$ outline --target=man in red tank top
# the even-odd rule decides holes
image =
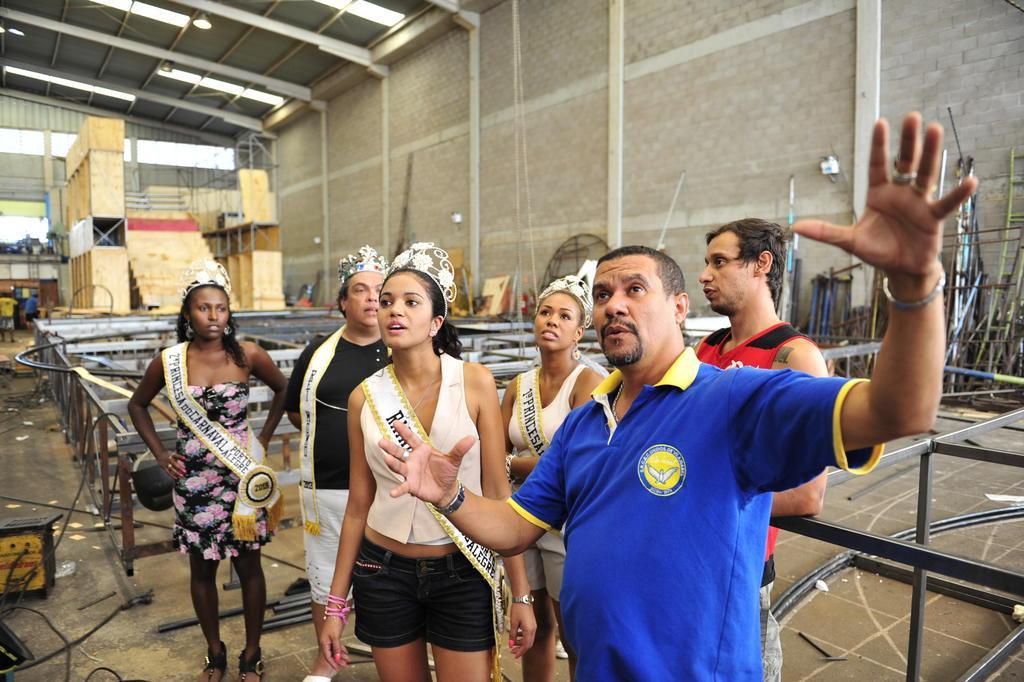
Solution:
[[[779,225],[758,219],[744,219],[723,226],[707,234],[706,265],[699,279],[712,310],[729,317],[731,327],[713,332],[698,344],[697,355],[701,361],[723,368],[746,366],[770,369],[794,369],[816,376],[827,376],[827,368],[819,349],[812,341],[777,316],[776,305],[781,287],[785,253],[785,237]],[[781,680],[782,653],[778,624],[769,611],[771,590],[775,576],[774,549],[779,529],[769,526],[761,591],[761,627],[764,680]],[[824,472],[815,479],[797,488],[773,495],[772,516],[794,516],[815,515],[821,511],[826,485],[826,476]]]

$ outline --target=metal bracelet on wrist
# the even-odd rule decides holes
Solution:
[[[506,455],[505,462],[505,468],[506,476],[510,484],[515,483],[515,480],[512,473],[511,469],[512,461],[515,455],[511,453]]]
[[[944,270],[935,286],[930,293],[923,298],[916,301],[903,301],[895,298],[891,292],[889,285],[889,280],[887,275],[883,277],[882,284],[883,293],[896,310],[909,311],[917,310],[926,306],[943,292],[946,281],[946,276]]]
[[[465,489],[461,481],[457,481],[457,491],[453,498],[446,507],[438,507],[437,511],[443,515],[448,516],[452,514],[460,508],[465,500]]]

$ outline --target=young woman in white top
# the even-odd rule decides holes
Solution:
[[[598,373],[579,362],[578,344],[590,322],[592,299],[585,282],[573,275],[553,281],[538,297],[538,306],[534,321],[535,342],[540,352],[541,366],[520,375],[507,387],[502,405],[507,448],[511,453],[506,460],[509,477],[513,483],[522,482],[532,471],[555,432],[571,410],[585,403],[602,378]],[[566,549],[560,535],[548,533],[523,554],[537,623],[537,631],[534,646],[523,656],[523,679],[532,681],[552,680],[555,661],[556,631],[563,632],[558,600]],[[563,640],[569,657],[570,677],[574,675],[575,657],[570,646]]]
[[[440,511],[408,496],[393,498],[388,493],[400,480],[384,463],[385,454],[379,444],[384,438],[404,445],[392,427],[397,419],[439,447],[467,453],[458,476],[467,488],[494,498],[508,498],[510,491],[504,468],[501,412],[493,377],[484,366],[459,360],[461,349],[456,330],[445,319],[455,295],[454,274],[446,253],[429,243],[418,243],[396,258],[385,279],[380,298],[378,320],[384,342],[392,351],[392,364],[370,376],[349,398],[350,488],[327,613],[320,640],[323,657],[336,668],[349,662],[340,638],[349,610],[343,598],[352,586],[356,612],[355,636],[371,646],[380,680],[429,682],[426,644],[431,643],[438,681],[466,682],[494,679],[497,647],[493,592],[501,583],[494,576],[494,555],[461,535]],[[536,626],[521,556],[504,560],[516,600],[510,607],[511,652],[518,657],[531,646]]]

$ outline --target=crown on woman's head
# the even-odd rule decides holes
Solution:
[[[364,245],[354,254],[350,254],[339,261],[338,272],[339,286],[343,286],[349,278],[360,272],[377,272],[384,274],[388,268],[387,260],[369,245]]]
[[[195,261],[184,270],[182,276],[182,301],[186,298],[192,290],[202,286],[214,285],[223,289],[231,297],[231,283],[227,272],[223,265],[216,261],[207,259],[201,259]]]
[[[574,275],[567,275],[551,282],[541,293],[537,298],[538,306],[549,296],[555,293],[565,293],[571,296],[580,303],[583,314],[583,327],[590,327],[593,304],[591,293],[586,281]]]
[[[447,252],[431,242],[418,242],[413,244],[394,259],[388,271],[388,275],[402,268],[408,268],[424,273],[436,283],[442,293],[445,304],[444,316],[447,317],[449,305],[455,300],[457,293],[454,269],[449,259]]]

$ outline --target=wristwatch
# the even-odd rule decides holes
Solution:
[[[511,603],[526,604],[531,604],[535,602],[534,598],[531,593],[521,597],[517,597],[513,596],[511,599]]]
[[[465,500],[465,490],[461,482],[462,481],[457,481],[457,491],[447,506],[443,507],[437,507],[437,511],[443,515],[447,516],[453,513],[459,509]]]

